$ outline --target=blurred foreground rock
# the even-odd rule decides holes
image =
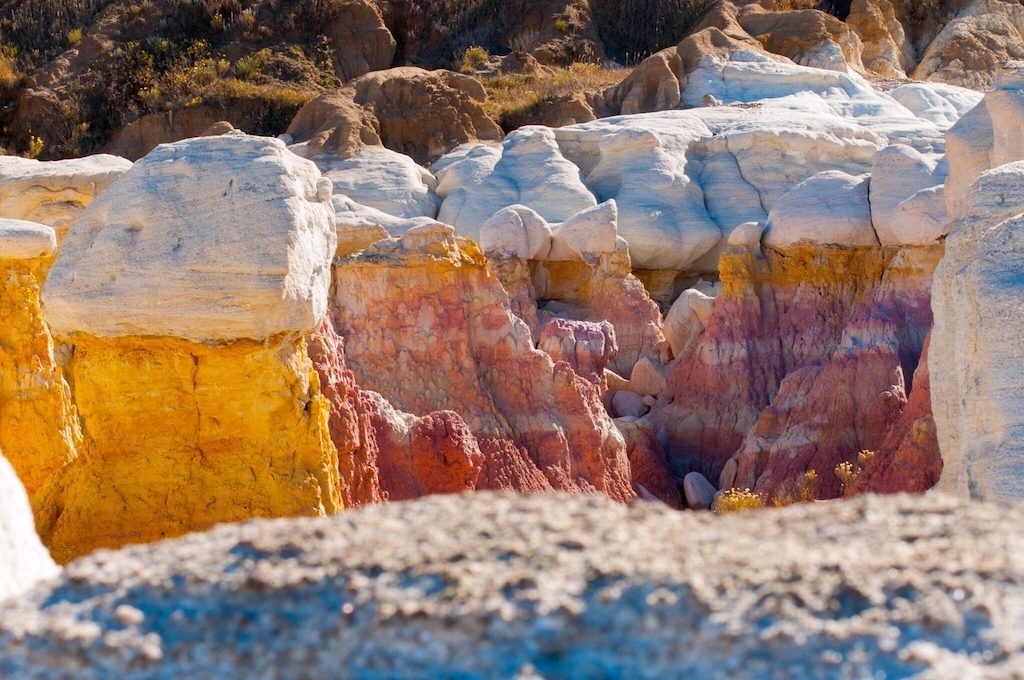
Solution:
[[[165,543],[98,554],[70,565],[61,577],[3,608],[0,623],[0,676],[43,678],[237,676],[252,677],[511,677],[531,671],[544,677],[678,677],[789,678],[902,677],[923,672],[928,678],[1007,677],[1024,670],[1024,547],[1016,537],[1024,527],[1024,512],[1018,507],[971,504],[941,496],[871,498],[725,516],[673,512],[658,504],[642,503],[629,507],[594,498],[473,494],[378,506],[327,519],[264,521],[223,527]]]

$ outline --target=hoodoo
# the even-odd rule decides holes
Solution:
[[[153,540],[253,516],[317,515],[340,510],[337,455],[328,433],[327,408],[303,338],[318,328],[326,313],[331,261],[336,245],[330,185],[311,162],[296,157],[278,140],[232,134],[163,145],[133,167],[75,221],[44,289],[44,305],[56,335],[71,347],[67,368],[84,435],[81,456],[59,474],[39,501],[40,533],[62,562],[98,547]]]

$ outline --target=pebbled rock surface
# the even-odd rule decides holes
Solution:
[[[546,677],[622,677],[843,678],[854,677],[1005,678],[1024,671],[1024,546],[1015,538],[1024,528],[1021,507],[972,504],[942,496],[871,498],[728,516],[673,512],[658,504],[621,505],[596,498],[472,494],[377,506],[328,519],[246,523],[151,546],[97,554],[68,566],[63,576],[0,608],[0,676],[47,678],[234,676],[265,678],[302,674],[308,677],[512,677],[524,673]]]

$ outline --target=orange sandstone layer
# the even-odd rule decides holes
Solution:
[[[81,453],[36,499],[38,531],[58,561],[65,562],[98,548],[153,541],[253,517],[320,515],[341,511],[337,454],[328,432],[328,405],[300,335],[277,336],[264,343],[242,340],[218,347],[173,338],[133,337],[110,339],[78,335],[67,370],[85,437]]]
[[[64,465],[75,457],[80,434],[68,387],[54,357],[54,344],[40,306],[40,289],[53,256],[32,259],[0,260],[0,447],[23,483],[30,498]]]

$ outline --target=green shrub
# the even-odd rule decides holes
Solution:
[[[486,49],[478,46],[473,46],[466,49],[462,58],[459,70],[464,73],[474,73],[484,67],[490,61],[490,55]]]

